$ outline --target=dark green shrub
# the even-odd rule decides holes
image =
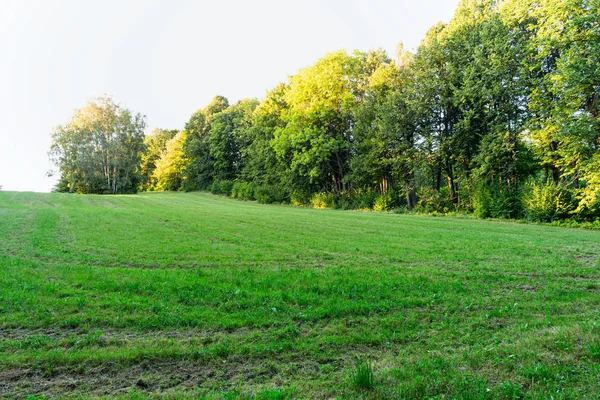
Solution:
[[[370,190],[362,190],[360,189],[352,193],[352,207],[350,208],[357,209],[373,209],[376,200],[379,195],[379,192]]]
[[[215,180],[213,182],[209,188],[210,192],[214,194],[219,194],[219,182]]]
[[[334,208],[344,210],[356,209],[355,200],[355,193],[351,191],[344,191],[337,195]]]
[[[253,184],[249,182],[245,182],[237,182],[233,185],[231,193],[231,197],[242,200],[255,200],[255,196],[254,194],[255,188]]]
[[[354,195],[353,192],[349,191],[344,191],[339,194],[339,195],[336,202],[336,208],[344,210],[355,209]]]
[[[61,178],[56,184],[53,189],[54,192],[64,193],[68,193],[70,190],[69,183],[67,179],[63,178]]]
[[[211,193],[219,195],[223,195],[230,196],[234,185],[234,181],[224,180],[214,180],[210,188]]]
[[[513,187],[496,183],[480,184],[474,192],[473,196],[474,214],[479,218],[517,218],[522,215],[523,206],[520,192]]]
[[[215,180],[211,185],[209,189],[211,193],[216,194],[220,194],[219,191],[219,181]]]
[[[281,203],[286,203],[290,201],[290,196],[288,192],[283,188],[279,186],[275,185],[263,185],[259,186],[256,186],[254,192],[255,199],[260,203],[264,204]]]
[[[299,206],[306,206],[311,204],[312,195],[310,192],[299,190],[293,190],[290,194],[290,202],[292,205]]]
[[[454,206],[450,198],[449,187],[442,187],[440,191],[438,191],[432,188],[423,187],[417,191],[417,203],[415,209],[416,212],[427,213],[447,213],[454,210]]]
[[[391,190],[385,195],[381,194],[377,191],[359,189],[354,191],[346,191],[342,192],[337,196],[335,198],[334,208],[346,210],[351,209],[372,209],[376,211],[387,211],[399,206],[405,205],[405,201],[398,192]]]
[[[455,211],[463,213],[474,213],[474,200],[476,189],[475,182],[468,180],[464,180],[460,182],[458,196],[458,203],[454,204]]]

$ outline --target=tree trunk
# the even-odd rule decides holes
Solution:
[[[414,186],[414,173],[412,172],[408,175],[408,179],[406,181],[406,195],[407,207],[409,210],[413,210],[415,208],[416,204],[416,192]]]
[[[113,169],[113,179],[112,190],[112,194],[116,194],[117,190],[117,170],[116,165]]]
[[[552,166],[552,174],[553,180],[556,185],[558,185],[560,180],[560,174],[558,168]]]
[[[442,175],[441,166],[438,165],[436,172],[436,180],[435,185],[436,183],[436,190],[439,192],[441,188],[441,183]]]
[[[455,181],[454,180],[452,166],[448,163],[447,170],[447,175],[448,185],[450,192],[450,197],[452,202],[456,204],[457,200],[456,193]]]
[[[380,184],[380,193],[383,195],[387,194],[389,190],[389,179],[385,176],[384,175],[381,179]]]

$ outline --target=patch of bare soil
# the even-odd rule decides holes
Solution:
[[[231,329],[227,330],[211,329],[183,329],[167,331],[158,330],[154,331],[126,331],[113,329],[75,328],[41,328],[37,329],[17,328],[0,328],[0,341],[5,340],[19,341],[42,337],[58,340],[73,338],[85,339],[92,335],[96,336],[99,341],[117,341],[122,342],[149,339],[147,340],[166,339],[176,339],[182,341],[209,337],[216,339],[224,336],[241,335],[249,332],[251,329]]]
[[[287,355],[268,357],[248,357],[240,355],[232,355],[214,359],[197,359],[170,357],[145,359],[141,361],[106,362],[100,365],[83,363],[79,365],[32,365],[24,367],[0,367],[0,399],[23,399],[32,396],[45,396],[51,399],[82,395],[95,397],[124,395],[133,390],[160,397],[171,392],[184,393],[198,393],[198,388],[205,391],[218,390],[255,390],[264,387],[284,387],[290,380],[311,381],[319,378],[322,364],[327,363],[337,372],[343,371],[349,361],[344,358],[336,359],[315,359],[304,354],[293,352]],[[243,329],[230,332],[203,330],[158,331],[142,332],[103,331],[98,340],[125,342],[129,341],[168,338],[184,341],[200,338],[208,338],[212,341],[219,337],[244,334],[248,330]],[[58,340],[76,337],[84,337],[90,334],[81,330],[47,329],[0,329],[0,337],[4,340],[24,340],[41,335]],[[358,352],[370,350],[363,349]]]
[[[523,292],[535,292],[539,289],[538,288],[537,286],[527,285],[521,285],[516,287]]]
[[[248,381],[262,382],[273,378],[281,372],[270,364],[256,361],[251,363],[240,358],[206,362],[185,360],[150,359],[134,365],[118,365],[109,363],[96,367],[79,368],[69,367],[59,367],[50,371],[39,371],[31,369],[13,369],[0,371],[0,398],[25,398],[32,395],[39,396],[43,395],[49,398],[60,398],[68,394],[75,395],[84,393],[93,396],[100,396],[124,394],[133,390],[159,395],[173,389],[184,392],[199,388],[212,389],[224,389],[241,387]]]
[[[590,268],[594,268],[598,269],[600,257],[600,244],[593,245],[589,244],[584,247],[579,247],[571,246],[565,247],[565,249],[570,256],[575,260],[583,267]]]

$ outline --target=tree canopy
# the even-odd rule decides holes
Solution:
[[[99,99],[78,111],[70,122],[55,131],[52,152],[62,171],[60,190],[91,193],[115,193],[136,190],[211,190],[247,198],[347,208],[414,209],[427,212],[473,212],[482,217],[535,218],[600,218],[600,125],[598,121],[600,88],[600,0],[462,0],[449,24],[438,23],[429,30],[415,54],[404,51],[401,44],[394,59],[381,50],[330,53],[267,92],[264,100],[248,99],[232,104],[221,95],[189,117],[183,132],[158,130],[141,142],[145,119],[115,105],[109,98]]]
[[[144,131],[146,127],[146,117],[140,114],[136,114],[114,102],[111,97],[102,97],[94,100],[75,112],[70,121],[56,128],[52,134],[53,141],[50,152],[51,157],[60,169],[61,176],[56,190],[60,191],[82,193],[131,193],[136,191],[140,182],[140,175],[138,171],[140,160],[140,155],[144,148]]]

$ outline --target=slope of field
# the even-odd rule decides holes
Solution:
[[[0,192],[0,397],[114,397],[281,398],[574,398],[597,398],[600,392],[600,232],[454,218],[441,218],[258,205],[200,193],[162,193],[125,196],[91,196]],[[362,361],[371,363],[375,379],[372,389],[361,387],[354,370]]]

